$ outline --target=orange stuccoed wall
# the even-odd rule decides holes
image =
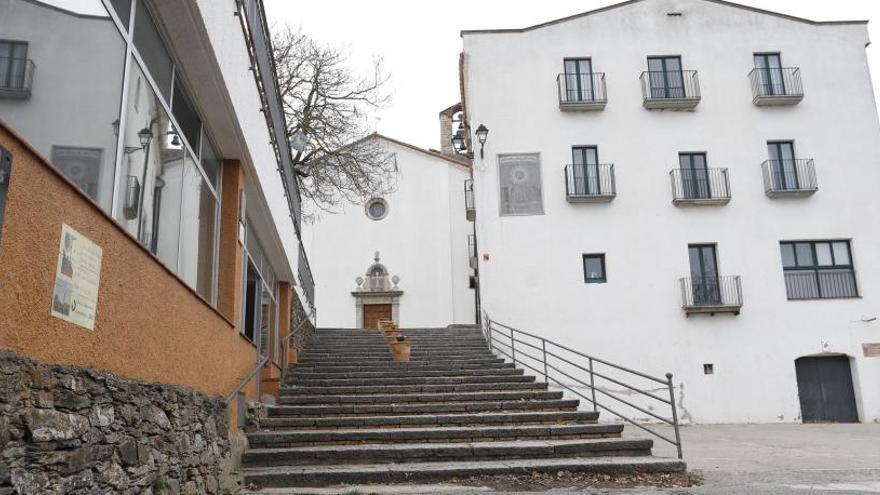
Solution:
[[[234,308],[237,292],[228,285],[221,290],[219,307],[228,310],[229,314],[214,309],[187,286],[97,206],[0,122],[0,144],[13,154],[13,166],[6,213],[0,243],[0,347],[45,362],[97,368],[135,379],[188,386],[203,392],[225,396],[230,393],[253,368],[257,358],[256,348],[241,335],[233,322],[238,310]],[[103,252],[95,329],[91,331],[50,316],[57,258],[62,224],[67,224],[101,247]],[[237,241],[221,243],[220,273],[237,273],[241,256],[224,250],[237,248]],[[231,215],[237,224],[237,204],[223,206],[221,213],[221,224]],[[237,163],[226,163],[240,179],[241,174]],[[245,389],[252,398],[255,387],[250,383]],[[241,180],[232,184],[236,190],[241,187]]]

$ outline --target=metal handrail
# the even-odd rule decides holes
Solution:
[[[226,396],[224,400],[226,405],[229,405],[235,398],[242,388],[250,382],[263,366],[267,364],[270,358],[268,356],[261,356],[261,360],[258,360],[257,364],[239,383],[231,393]]]
[[[534,334],[520,330],[493,320],[484,312],[482,330],[491,350],[513,361],[514,365],[519,365],[529,369],[543,376],[545,381],[554,383],[571,393],[591,403],[593,410],[597,412],[600,408],[629,423],[675,446],[678,458],[682,458],[682,447],[672,373],[667,373],[663,379],[616,364],[584,353]],[[675,434],[673,439],[625,414],[597,400],[597,393],[616,401],[672,427]],[[622,398],[596,384],[597,380],[604,380],[619,386],[648,400],[657,402],[670,410],[670,417]],[[668,391],[669,399],[657,395],[655,391],[645,390],[633,384],[626,383],[622,378],[613,378],[595,369],[596,365],[606,366],[624,373],[662,385]],[[560,363],[570,366],[579,371],[587,374],[589,378],[585,379],[572,376],[572,371],[560,369]],[[574,388],[571,381],[590,390],[589,397],[583,392]],[[563,350],[577,356],[574,358],[561,356],[558,350]],[[523,336],[537,340],[540,344],[523,340]],[[541,352],[540,356],[531,355],[530,350]],[[534,361],[534,366],[522,360],[525,358]],[[587,363],[577,364],[577,359],[585,359]],[[551,362],[548,358],[554,359],[559,362]]]

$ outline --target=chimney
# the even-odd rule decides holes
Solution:
[[[440,112],[439,116],[440,128],[440,137],[441,141],[440,145],[440,149],[443,154],[452,155],[456,155],[456,154],[451,141],[455,131],[454,124],[454,118],[457,113],[461,112],[462,107],[461,103],[456,103],[456,104]]]

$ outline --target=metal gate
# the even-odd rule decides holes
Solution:
[[[799,358],[795,361],[797,381],[803,422],[859,422],[849,359],[845,356],[816,356]]]

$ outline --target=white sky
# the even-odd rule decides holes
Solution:
[[[467,29],[519,28],[616,3],[620,0],[447,0],[443,1],[409,0],[264,0],[270,24],[287,22],[322,42],[347,46],[356,64],[367,64],[373,55],[382,56],[392,77],[388,87],[393,97],[392,103],[378,113],[375,126],[379,132],[422,147],[439,148],[438,112],[459,100],[457,65],[461,44],[459,30]],[[880,0],[740,0],[739,3],[815,20],[870,19],[869,29],[872,40],[880,45]],[[872,70],[880,72],[880,52],[873,45],[868,49]],[[875,79],[875,89],[880,79],[878,75]]]

